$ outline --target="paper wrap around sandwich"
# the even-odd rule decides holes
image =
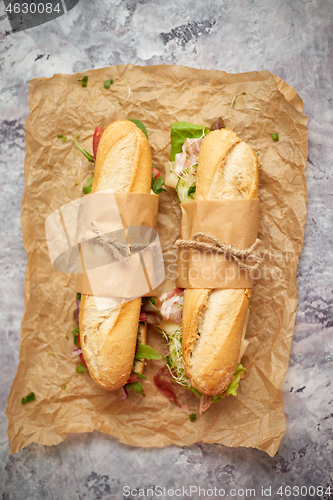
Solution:
[[[112,189],[107,189],[70,202],[48,216],[45,227],[49,253],[53,268],[60,272],[78,274],[77,292],[94,296],[97,308],[101,310],[113,303],[115,307],[124,301],[128,301],[148,294],[152,295],[154,290],[164,279],[164,267],[161,247],[156,228],[158,196],[149,194],[125,194],[113,193]]]

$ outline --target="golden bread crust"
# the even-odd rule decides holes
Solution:
[[[141,304],[141,298],[127,302],[115,309],[107,309],[103,311],[97,311],[93,296],[82,295],[79,321],[82,352],[90,374],[97,385],[107,390],[113,390],[121,388],[127,381],[132,370],[138,331],[138,326]],[[92,193],[111,188],[116,192],[143,193],[150,193],[151,187],[151,173],[152,163],[150,147],[145,134],[133,123],[127,120],[115,122],[108,126],[103,133],[98,147]],[[144,344],[146,337],[146,329],[141,340]]]
[[[182,325],[183,337],[183,354],[186,373],[190,379],[192,386],[202,393],[213,396],[219,394],[225,390],[233,379],[240,355],[242,336],[251,294],[251,289],[187,289],[185,292]],[[195,200],[221,199],[258,198],[258,163],[257,156],[250,146],[245,143],[231,130],[223,129],[208,133],[200,148],[198,167],[198,176]]]

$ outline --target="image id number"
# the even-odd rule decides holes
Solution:
[[[277,491],[277,495],[285,498],[286,497],[293,496],[293,498],[298,497],[302,497],[307,499],[310,498],[327,496],[330,498],[331,493],[333,493],[333,488],[330,486],[325,487],[321,486],[292,486],[294,487],[288,486],[280,486]]]
[[[39,13],[39,14],[56,12],[57,13],[63,13],[59,2],[54,6],[50,3],[21,3],[23,4],[17,3],[10,3],[5,10],[11,14],[21,14],[19,13],[26,14],[32,14]]]

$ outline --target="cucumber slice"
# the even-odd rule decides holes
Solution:
[[[195,168],[191,167],[185,170],[182,175],[177,184],[176,189],[179,201],[182,203],[186,202],[193,201],[196,188],[197,172]]]

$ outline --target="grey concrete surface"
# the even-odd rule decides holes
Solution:
[[[0,6],[0,165],[1,180],[0,213],[0,312],[1,346],[0,353],[1,375],[0,398],[2,411],[0,418],[0,491],[4,500],[146,498],[146,487],[185,488],[177,498],[219,498],[218,493],[188,491],[189,486],[223,489],[233,498],[264,498],[261,488],[272,487],[271,498],[333,498],[333,442],[332,341],[333,327],[332,304],[332,223],[333,193],[332,189],[333,103],[333,0],[99,0],[80,0],[79,4],[67,14],[44,25],[19,33],[12,33],[1,1]],[[306,173],[308,188],[308,213],[303,251],[299,262],[298,279],[299,302],[289,367],[283,385],[287,427],[278,454],[272,458],[257,450],[200,444],[185,448],[173,447],[145,450],[121,445],[114,439],[99,433],[72,435],[57,446],[49,447],[33,444],[13,456],[9,455],[5,411],[6,402],[19,360],[20,327],[24,306],[23,290],[26,256],[22,243],[20,213],[24,182],[23,166],[25,153],[24,122],[29,113],[27,96],[29,79],[37,77],[49,77],[58,72],[69,73],[129,62],[136,64],[181,64],[199,68],[224,70],[232,73],[266,69],[278,75],[295,88],[304,101],[304,111],[309,117],[309,155]],[[125,485],[138,489],[126,497]],[[331,496],[324,495],[327,485],[331,485]],[[255,496],[245,489],[256,488]],[[164,498],[174,498],[169,490]],[[160,498],[157,488],[153,498]],[[297,487],[308,487],[297,493]],[[288,484],[293,489],[288,497]]]

